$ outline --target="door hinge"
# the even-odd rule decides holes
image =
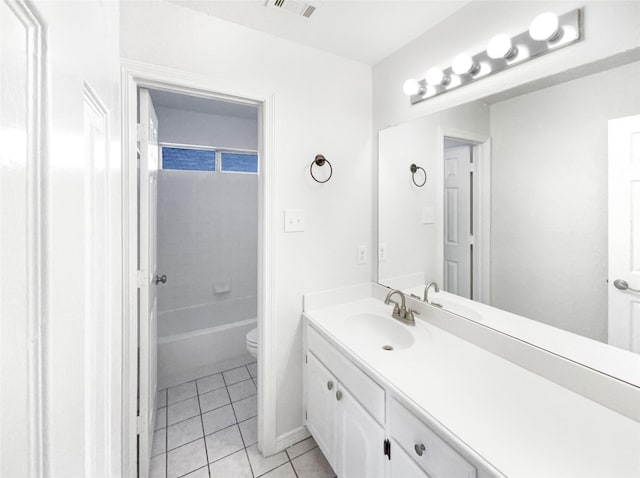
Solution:
[[[474,245],[474,237],[475,236],[471,235],[469,237],[469,245]]]
[[[385,439],[384,442],[384,455],[388,457],[388,460],[392,459],[391,458],[391,444],[389,439]]]
[[[305,363],[308,363],[308,356],[305,352]]]
[[[146,285],[148,285],[148,280],[147,276],[146,271],[142,270],[138,270],[137,273],[137,287],[140,288]]]
[[[308,413],[305,409],[305,420],[308,420]]]
[[[469,172],[473,172],[475,171],[475,167],[474,164],[476,163],[470,162],[469,165]]]
[[[143,123],[138,123],[137,125],[137,129],[136,133],[138,142],[139,141],[145,141],[148,139],[147,136],[147,130],[146,125],[142,124]]]

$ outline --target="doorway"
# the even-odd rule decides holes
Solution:
[[[126,221],[125,268],[129,272],[124,291],[127,306],[123,349],[126,380],[123,393],[123,419],[128,433],[124,438],[125,463],[131,475],[147,476],[151,465],[155,429],[165,429],[165,455],[168,450],[168,422],[201,421],[201,429],[214,430],[204,423],[203,414],[227,406],[236,425],[238,420],[226,385],[236,385],[235,378],[247,378],[234,397],[249,398],[255,411],[241,418],[252,418],[252,433],[265,456],[275,450],[275,392],[267,344],[272,336],[271,309],[271,245],[272,187],[271,148],[273,97],[265,94],[250,94],[211,89],[211,80],[136,64],[125,65],[123,86],[125,179],[128,193],[124,199]],[[163,136],[163,111],[171,100],[181,104],[214,104],[235,111],[253,112],[254,144],[246,148],[226,144],[210,145],[194,139],[195,129],[183,121],[175,120],[176,128],[165,128],[165,132],[183,126],[183,140]],[[214,256],[225,258],[223,242],[230,242],[214,225],[222,217],[202,219],[207,214],[224,210],[227,220],[240,215],[243,204],[253,211],[253,229],[243,234],[240,227],[231,226],[230,237],[236,236],[236,247],[253,248],[253,254],[244,254],[245,264],[208,266]],[[198,412],[191,417],[170,414],[171,401],[179,401],[185,407],[197,404]],[[227,197],[212,204],[210,186],[214,183],[229,192],[245,193],[234,199]],[[246,352],[246,332],[257,327],[257,361]],[[187,176],[188,169],[176,167],[176,161],[210,169],[208,177]],[[213,385],[219,376],[230,403],[220,405],[215,399],[223,390]],[[199,258],[189,245],[191,240],[200,242],[200,251],[211,252]],[[252,271],[252,279],[233,277],[238,268]],[[189,257],[188,264],[171,263],[177,254]],[[206,400],[220,406],[202,412],[201,403]],[[177,289],[166,295],[161,287],[172,283]],[[255,293],[244,296],[232,294],[252,288]],[[177,385],[175,393],[157,392]],[[247,317],[232,315],[238,311],[247,312]],[[210,303],[200,303],[205,296],[211,298]],[[178,237],[176,229],[190,237]],[[215,314],[212,310],[217,305],[222,312]],[[195,273],[187,280],[191,265]],[[172,200],[163,203],[163,193]]]
[[[444,291],[472,300],[489,303],[490,297],[490,139],[471,133],[457,131],[441,132],[440,137],[441,168],[439,177],[441,205],[440,239],[442,243],[441,276]]]

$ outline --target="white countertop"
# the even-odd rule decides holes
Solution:
[[[506,476],[555,477],[640,477],[640,423],[632,420],[417,318],[415,327],[406,326],[414,337],[415,344],[406,350],[383,351],[379,345],[371,343],[364,334],[353,334],[345,325],[345,318],[366,312],[390,318],[390,307],[372,297],[339,305],[305,310],[305,315],[313,325],[352,354],[364,370],[385,381],[387,386],[431,416]]]

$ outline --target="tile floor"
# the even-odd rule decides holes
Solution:
[[[257,379],[256,363],[219,373],[163,390],[158,392],[156,430],[154,434],[150,478],[175,478],[179,477],[198,478],[331,478],[335,475],[312,437],[304,440],[271,457],[264,458],[257,449]]]

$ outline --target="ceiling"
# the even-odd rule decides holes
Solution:
[[[246,119],[257,119],[257,107],[249,105],[206,98],[185,95],[157,90],[151,90],[150,93],[155,107],[160,107],[176,109],[209,114],[214,114],[224,116],[229,116]]]
[[[317,8],[312,16],[306,18],[272,6],[265,6],[265,0],[169,0],[170,2],[238,24],[351,59],[372,65],[377,63],[421,35],[470,2],[470,0],[363,0],[355,1],[333,0],[304,0]]]

